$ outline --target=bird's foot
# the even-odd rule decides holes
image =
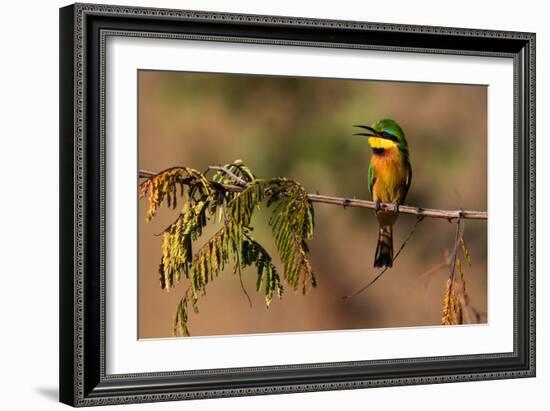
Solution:
[[[399,202],[398,204],[397,202],[393,204],[393,211],[394,213],[398,213],[399,211]]]
[[[375,203],[375,207],[374,209],[377,214],[379,210],[380,212],[381,206],[381,202],[378,200],[376,200]]]

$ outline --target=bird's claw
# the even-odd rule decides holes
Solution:
[[[375,203],[375,207],[374,209],[377,214],[378,212],[379,210],[380,212],[381,206],[380,204],[381,204],[379,200],[376,200]]]
[[[393,207],[393,211],[394,213],[398,213],[399,211],[399,203],[394,203]]]

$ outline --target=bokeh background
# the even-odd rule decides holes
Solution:
[[[300,181],[309,192],[370,199],[367,187],[367,169],[371,153],[366,138],[354,136],[353,124],[370,124],[380,118],[391,117],[401,125],[408,140],[414,177],[406,202],[417,207],[487,210],[487,94],[485,86],[280,77],[152,71],[139,71],[139,168],[156,172],[178,164],[200,169],[241,159],[260,177],[286,176]],[[281,300],[275,298],[269,309],[264,308],[263,293],[255,293],[256,274],[253,268],[243,271],[244,284],[253,302],[252,309],[230,267],[208,286],[207,295],[199,300],[200,314],[190,313],[188,325],[192,336],[440,325],[443,297],[448,273],[445,269],[426,274],[432,268],[442,262],[453,244],[455,226],[443,220],[424,219],[394,265],[368,290],[351,299],[341,299],[360,288],[376,275],[373,265],[378,225],[372,210],[315,204],[316,226],[314,238],[310,243],[311,259],[319,285],[305,296],[286,287]],[[171,337],[173,316],[186,284],[181,283],[169,292],[160,289],[158,272],[161,240],[157,235],[176,218],[177,211],[162,209],[150,223],[145,223],[146,199],[139,201],[139,338]],[[473,266],[464,271],[472,306],[481,313],[481,323],[487,319],[487,222],[466,220],[464,237],[472,255]],[[253,221],[255,236],[278,262],[267,220],[269,215],[264,209]],[[414,216],[401,215],[394,228],[394,248],[396,252],[416,220]],[[214,231],[204,232],[204,241]]]

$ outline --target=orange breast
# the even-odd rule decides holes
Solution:
[[[402,203],[404,192],[408,175],[408,171],[406,163],[397,148],[390,148],[379,154],[373,154],[371,158],[371,164],[374,170],[375,181],[372,190],[373,200],[389,203]]]

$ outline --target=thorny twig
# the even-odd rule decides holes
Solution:
[[[419,217],[423,217],[438,218],[450,220],[461,218],[462,219],[487,220],[487,212],[483,211],[465,210],[451,210],[424,208],[405,205],[400,205],[397,211],[402,214],[410,214]],[[366,208],[376,210],[377,204],[373,201],[352,198],[348,198],[309,193],[307,198],[311,201],[317,203],[329,204],[348,207],[353,207]],[[223,189],[233,192],[243,191],[246,182],[224,167],[216,166],[210,166],[209,169],[214,169],[223,171],[234,179],[236,183],[235,185],[225,184],[217,184]],[[395,205],[387,203],[380,203],[378,207],[379,211],[384,211],[395,212]],[[139,170],[139,177],[146,179],[153,177],[158,174],[147,170]],[[183,183],[192,184],[191,180]]]

